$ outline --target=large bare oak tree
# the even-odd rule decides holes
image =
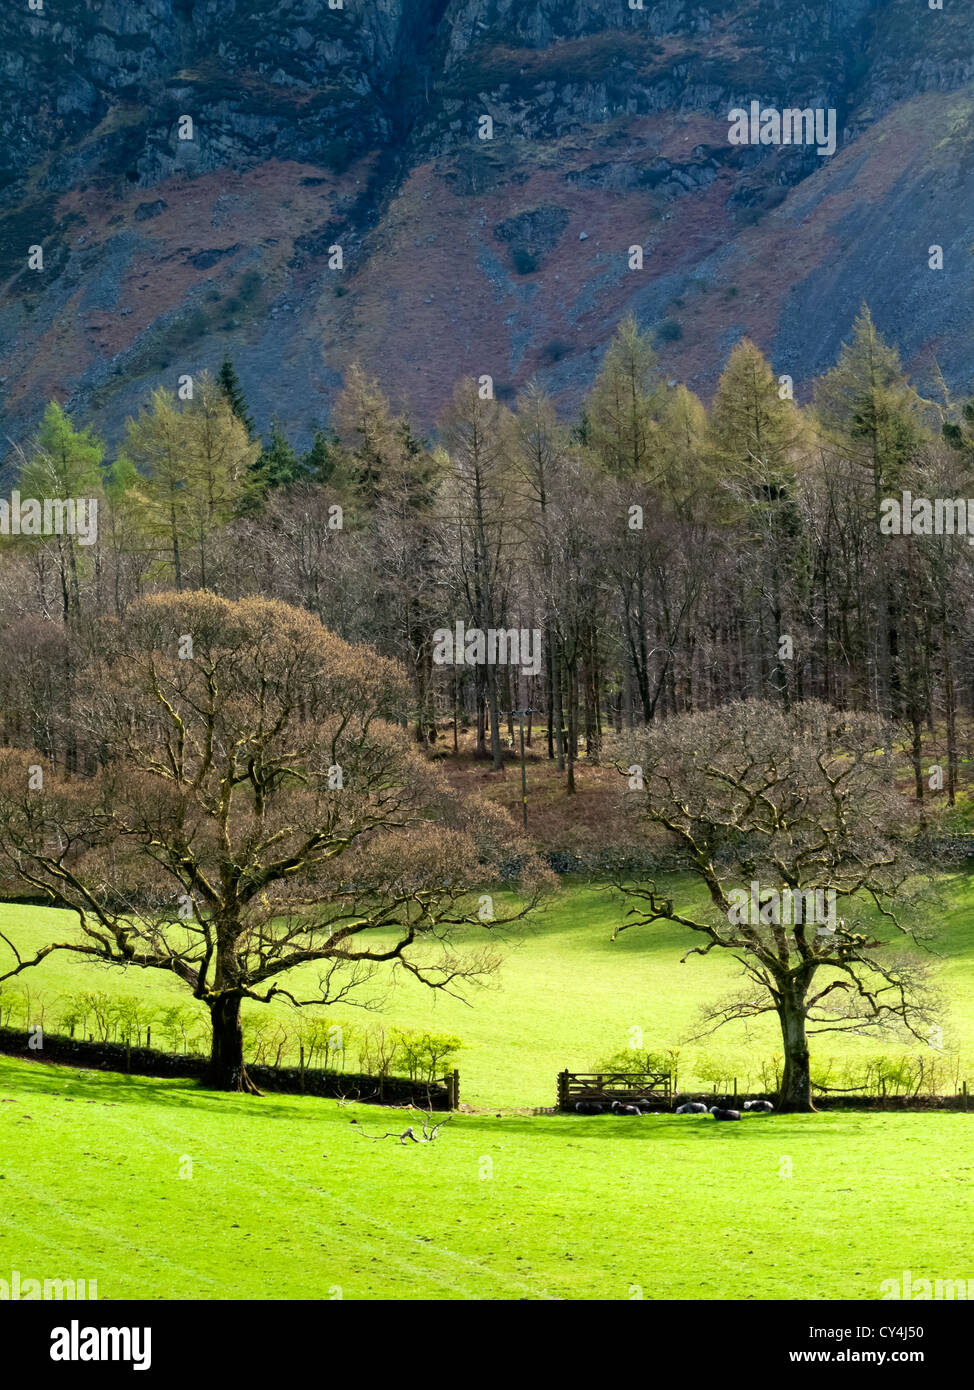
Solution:
[[[705,894],[683,906],[654,883],[619,883],[634,902],[622,930],[664,919],[683,925],[702,939],[682,959],[720,949],[732,953],[743,969],[745,988],[709,1011],[712,1026],[774,1012],[780,1023],[783,1051],[780,1109],[811,1111],[809,1035],[826,1031],[901,1030],[928,1042],[937,1002],[924,969],[914,867],[908,850],[912,807],[894,785],[888,754],[892,733],[872,716],[842,712],[812,701],[788,709],[752,700],[678,718],[639,732],[625,745],[623,762],[636,814],[665,833],[673,849],[671,866],[690,874]]]
[[[243,1058],[241,1001],[284,999],[297,1006],[354,999],[384,967],[398,968],[437,990],[457,991],[493,970],[498,956],[485,931],[483,893],[503,863],[520,865],[523,894],[505,914],[493,912],[493,931],[527,913],[550,879],[498,809],[452,796],[398,724],[410,698],[404,671],[366,647],[346,644],[305,611],[260,598],[233,602],[200,592],[157,595],[132,604],[121,620],[101,623],[78,679],[72,718],[83,776],[51,773],[40,754],[15,749],[0,752],[0,878],[74,914],[81,928],[23,958],[5,936],[11,954],[0,980],[35,965],[55,951],[71,951],[119,965],[168,971],[210,1009],[213,1042],[207,1082],[216,1089],[254,1091]],[[472,948],[464,951],[457,934],[476,926]]]

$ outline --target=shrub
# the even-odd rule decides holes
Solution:
[[[352,1033],[350,1026],[331,1022],[327,1016],[317,1016],[304,1019],[298,1033],[298,1042],[304,1049],[305,1068],[317,1066],[322,1070],[343,1070],[348,1043]]]
[[[680,1053],[679,1049],[665,1047],[657,1050],[635,1049],[621,1049],[597,1062],[592,1069],[597,1072],[617,1071],[622,1072],[655,1072],[666,1073],[672,1076],[675,1072]]]
[[[378,1024],[363,1030],[358,1039],[357,1050],[360,1071],[369,1075],[382,1078],[391,1075],[399,1058],[401,1046],[401,1036],[397,1030],[387,1030],[384,1025]]]
[[[399,1045],[397,1055],[400,1065],[404,1066],[410,1079],[430,1084],[439,1079],[452,1064],[456,1054],[463,1046],[462,1040],[454,1035],[433,1033],[428,1031],[416,1031],[396,1030]]]

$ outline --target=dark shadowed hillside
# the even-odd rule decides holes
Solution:
[[[348,363],[357,358],[431,421],[460,374],[490,372],[501,395],[534,374],[569,404],[590,381],[608,337],[627,307],[656,329],[669,373],[707,394],[734,340],[749,333],[798,389],[831,362],[861,299],[921,382],[937,363],[955,389],[974,379],[974,277],[968,209],[974,204],[974,49],[967,6],[930,10],[919,0],[863,0],[818,6],[767,0],[629,5],[625,1],[345,0],[336,10],[319,0],[61,0],[34,14],[23,4],[0,12],[0,277],[0,401],[6,434],[17,439],[51,397],[95,413],[112,434],[149,387],[216,364],[229,346],[261,427],[276,410],[299,437],[325,416]],[[835,108],[840,141],[832,159],[803,146],[732,146],[726,113],[755,99],[766,105]],[[943,246],[944,269],[928,269],[930,245]],[[629,270],[629,246],[643,246],[644,268]],[[29,251],[40,245],[45,268],[28,269]],[[478,138],[483,115],[493,119],[493,139]]]

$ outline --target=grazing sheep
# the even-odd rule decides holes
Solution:
[[[773,1104],[766,1100],[752,1100],[745,1103],[744,1107],[745,1111],[764,1113],[773,1112],[774,1108]]]
[[[709,1113],[713,1115],[714,1119],[720,1121],[740,1121],[741,1115],[739,1111],[731,1109],[723,1109],[715,1105],[711,1107]]]
[[[585,1115],[596,1115],[604,1113],[607,1107],[603,1102],[584,1100],[580,1100],[575,1103],[575,1109],[577,1113]]]
[[[612,1104],[612,1113],[616,1115],[625,1115],[638,1116],[642,1113],[636,1105],[632,1104],[624,1104],[615,1100]]]
[[[708,1113],[706,1105],[700,1102],[688,1102],[678,1107],[674,1113],[678,1115]]]

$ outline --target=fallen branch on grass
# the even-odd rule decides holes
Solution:
[[[403,1146],[407,1140],[417,1143],[430,1143],[434,1141],[440,1128],[447,1122],[453,1118],[452,1114],[448,1114],[434,1125],[432,1121],[432,1111],[428,1111],[421,1122],[422,1137],[417,1135],[412,1125],[401,1132],[387,1132],[382,1135],[369,1135],[359,1128],[358,1132],[364,1137],[373,1141],[378,1141],[390,1137],[397,1138]]]

